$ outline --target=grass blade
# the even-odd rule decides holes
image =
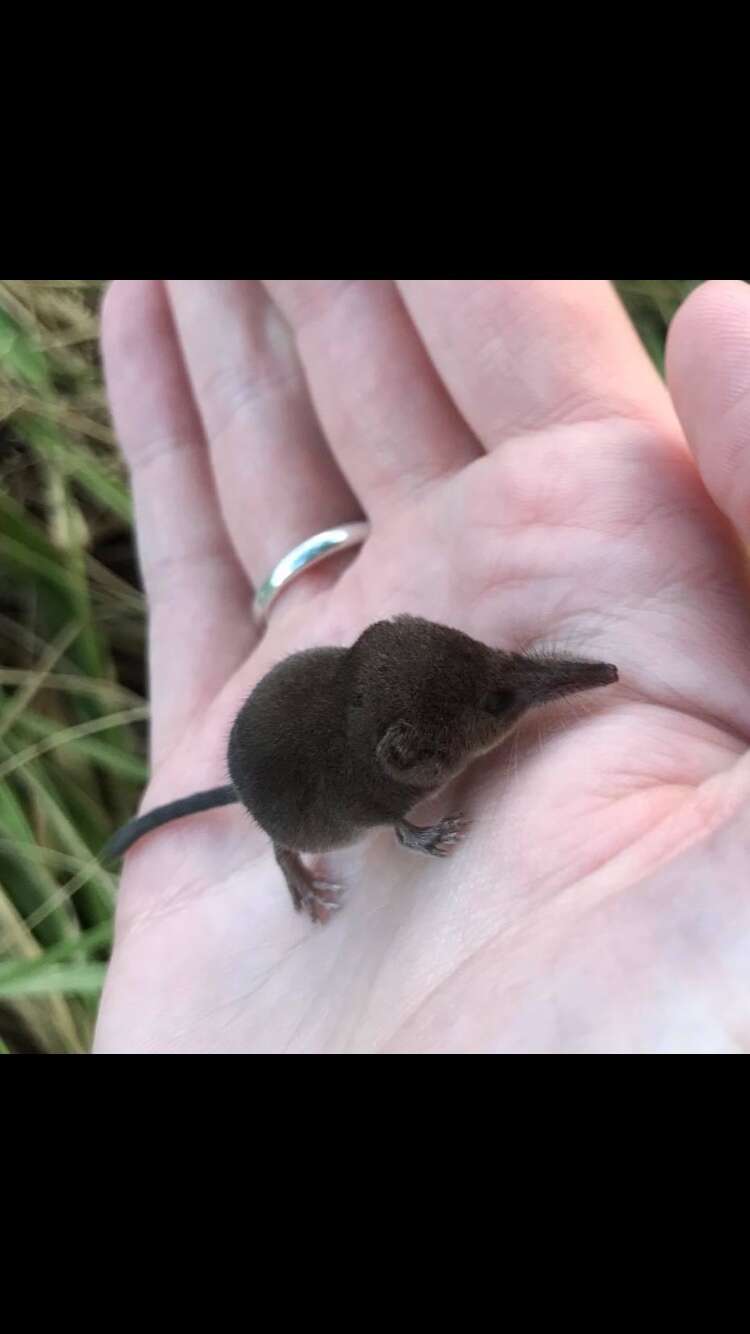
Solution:
[[[42,960],[38,965],[15,977],[4,978],[0,971],[0,999],[63,995],[100,995],[106,972],[106,965],[102,963],[56,964]]]

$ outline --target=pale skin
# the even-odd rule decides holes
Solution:
[[[225,745],[233,717],[254,683],[283,655],[314,644],[350,644],[367,623],[402,610],[453,625],[498,648],[548,647],[617,664],[621,682],[539,718],[412,817],[422,825],[461,808],[472,820],[469,836],[445,859],[405,851],[387,829],[314,863],[321,875],[349,886],[343,909],[322,928],[294,912],[267,838],[237,806],[199,815],[145,837],[126,857],[119,898],[115,946],[95,1035],[97,1052],[737,1052],[750,1050],[750,601],[743,545],[750,537],[750,289],[740,282],[707,283],[687,300],[670,329],[666,388],[653,370],[609,283],[588,281],[423,281],[117,282],[105,301],[103,341],[110,400],[133,481],[140,553],[149,601],[153,776],[143,809],[226,781]],[[264,636],[252,630],[252,587],[291,546],[320,529],[366,513],[374,530],[365,547],[308,573],[278,600]]]

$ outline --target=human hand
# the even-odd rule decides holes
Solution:
[[[274,662],[304,646],[351,643],[368,623],[404,610],[455,626],[495,647],[557,649],[618,664],[620,684],[541,714],[417,814],[423,824],[460,806],[473,819],[469,837],[453,857],[440,861],[404,852],[388,829],[325,859],[325,871],[351,888],[344,909],[322,930],[294,912],[267,838],[238,806],[195,816],[150,835],[129,852],[121,884],[113,956],[100,1011],[95,1050],[192,1052],[737,1051],[750,1046],[750,835],[745,815],[750,797],[750,620],[746,569],[740,546],[750,530],[750,460],[743,451],[750,424],[750,290],[742,283],[708,283],[689,298],[672,324],[668,356],[669,398],[608,283],[518,281],[304,282],[117,282],[107,296],[102,333],[114,420],[132,471],[140,549],[149,600],[153,771],[146,807],[226,781],[227,732],[243,699]],[[303,537],[365,512],[373,531],[363,549],[309,571],[280,597],[260,640],[251,629],[252,587]]]

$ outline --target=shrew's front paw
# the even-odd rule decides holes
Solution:
[[[402,846],[434,856],[448,856],[456,844],[460,842],[466,835],[470,821],[460,814],[446,817],[433,826],[423,827],[416,826],[405,820],[400,821],[395,827],[396,836]]]

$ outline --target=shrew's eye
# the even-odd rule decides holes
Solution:
[[[511,690],[495,690],[485,695],[481,705],[482,709],[490,713],[494,716],[500,716],[509,711],[515,702],[515,693]]]

